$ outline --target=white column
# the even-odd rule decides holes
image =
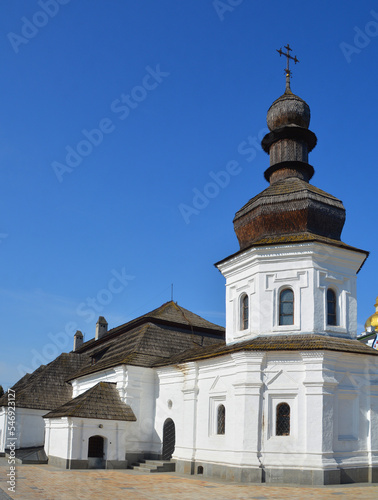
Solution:
[[[231,354],[236,366],[235,381],[233,384],[235,397],[234,404],[234,411],[235,445],[234,449],[238,455],[237,460],[240,465],[250,465],[260,467],[259,455],[261,446],[262,418],[262,362],[265,356],[264,352],[240,352],[240,353]]]
[[[176,428],[176,443],[180,449],[180,458],[186,460],[193,461],[195,460],[197,445],[197,421],[198,387],[198,367],[196,363],[189,363],[185,365],[185,377],[182,390],[183,396],[183,418],[182,423],[183,425],[181,429]]]
[[[335,391],[338,384],[334,376],[334,372],[328,369],[324,365],[324,352],[303,352],[301,353],[305,368],[305,378],[303,384],[305,387],[305,434],[306,438],[305,453],[307,454],[306,463],[306,467],[323,467],[336,468],[337,464],[334,458],[329,456],[333,453],[335,409]]]

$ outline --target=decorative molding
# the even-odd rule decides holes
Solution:
[[[298,383],[283,370],[281,369],[270,377],[270,379],[265,381],[265,384],[269,390],[273,389],[298,390]],[[268,374],[263,374],[267,376],[268,378]]]
[[[211,387],[210,388],[209,393],[217,393],[223,394],[227,393],[227,386],[226,386],[221,378],[222,377],[218,375],[215,379]]]

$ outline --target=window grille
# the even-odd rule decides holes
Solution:
[[[225,408],[223,404],[219,405],[217,412],[217,434],[225,434]]]
[[[290,289],[285,289],[280,292],[279,307],[279,325],[294,325],[294,292]]]
[[[336,326],[337,324],[336,303],[336,296],[335,292],[331,289],[327,289],[327,324],[332,326]]]
[[[276,435],[281,436],[286,436],[290,435],[290,406],[286,403],[282,403],[277,406],[276,413]]]

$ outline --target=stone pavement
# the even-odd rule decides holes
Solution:
[[[153,474],[145,474],[128,470],[80,470],[70,471],[58,469],[47,465],[16,465],[16,493],[9,492],[6,474],[10,471],[5,459],[0,459],[0,500],[14,499],[19,500],[118,500],[126,499],[131,500],[229,500],[288,499],[293,500],[314,499],[329,500],[339,498],[346,500],[378,500],[378,485],[363,484],[353,485],[344,485],[328,487],[305,487],[252,484],[227,483],[215,480],[206,480],[191,476],[184,476],[173,473]]]

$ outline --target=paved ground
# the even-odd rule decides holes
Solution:
[[[0,459],[0,500],[14,499],[18,500],[120,500],[124,499],[133,500],[228,500],[288,499],[293,500],[316,499],[327,500],[339,498],[346,500],[378,500],[378,485],[347,485],[328,487],[307,487],[259,485],[228,483],[212,480],[204,480],[172,473],[156,474],[144,474],[127,470],[118,471],[106,470],[69,471],[57,469],[47,465],[17,465],[16,493],[8,491],[7,478],[9,467],[4,459]]]

